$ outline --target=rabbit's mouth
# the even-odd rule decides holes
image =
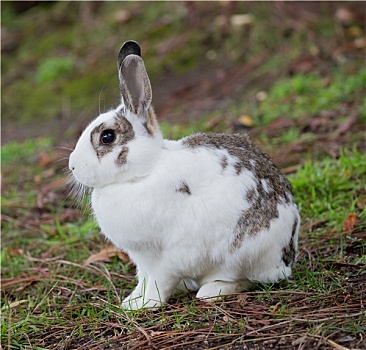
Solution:
[[[92,188],[96,187],[96,184],[95,177],[92,171],[89,170],[88,164],[84,163],[76,162],[74,153],[73,151],[70,155],[69,160],[69,169],[73,179],[73,182],[86,187]]]

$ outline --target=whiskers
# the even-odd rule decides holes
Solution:
[[[67,186],[69,190],[66,198],[72,198],[72,202],[71,206],[74,207],[81,208],[84,214],[90,210],[91,206],[90,199],[90,195],[91,191],[90,188],[82,184],[75,179],[68,167],[64,168],[65,177],[64,186]]]
[[[55,147],[56,149],[65,150],[69,152],[70,153],[74,150],[71,146],[65,145],[67,146],[59,146]]]
[[[66,195],[66,199],[71,199],[70,208],[76,208],[81,209],[83,214],[86,214],[86,212],[90,212],[91,205],[90,200],[90,195],[91,189],[77,181],[74,177],[71,171],[67,165],[62,168],[62,172],[64,175],[64,179],[61,186],[64,190]],[[55,160],[52,164],[60,162],[67,162],[71,153],[74,149],[69,146],[58,146],[57,149],[61,151],[62,155],[59,159]]]

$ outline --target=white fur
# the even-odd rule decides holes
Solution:
[[[187,149],[181,141],[164,140],[156,127],[154,135],[149,135],[142,119],[127,110],[123,116],[133,125],[134,138],[126,143],[128,150],[127,162],[120,167],[114,162],[123,146],[118,146],[99,160],[90,141],[90,132],[103,122],[108,126],[113,125],[117,112],[124,108],[123,104],[116,109],[100,115],[85,129],[69,159],[69,166],[77,180],[85,185],[93,188],[91,199],[94,214],[105,236],[127,253],[137,266],[138,285],[121,306],[125,308],[155,307],[167,301],[176,290],[198,290],[197,297],[211,299],[217,296],[239,292],[250,287],[253,281],[274,282],[291,275],[291,268],[285,265],[282,258],[283,249],[290,241],[294,220],[300,221],[295,203],[279,203],[277,207],[279,216],[271,222],[269,229],[264,229],[254,235],[244,237],[241,245],[233,250],[234,230],[242,213],[252,205],[246,199],[246,193],[257,186],[255,174],[245,169],[238,175],[234,167],[238,160],[224,149],[202,148]],[[189,186],[190,194],[178,191],[183,182]],[[263,190],[269,191],[268,183],[262,179]],[[299,223],[293,240],[296,247]],[[228,164],[224,167],[221,163],[224,156]],[[250,159],[252,166],[257,162]]]
[[[222,170],[217,154],[221,152],[227,156],[231,163],[236,163],[226,150],[215,151],[202,148],[193,152],[183,147],[181,141],[164,141],[159,137],[139,136],[128,144],[130,151],[127,165],[119,170],[113,163],[113,152],[98,161],[88,139],[88,134],[93,127],[113,117],[114,113],[110,112],[99,117],[86,129],[70,159],[70,169],[74,163],[82,164],[82,170],[74,172],[75,178],[94,189],[92,195],[92,208],[102,231],[115,245],[128,253],[137,266],[139,284],[123,306],[135,308],[154,306],[167,300],[179,283],[185,280],[199,288],[198,297],[213,297],[219,293],[228,294],[239,291],[238,284],[250,285],[249,281],[275,282],[291,274],[291,268],[285,266],[281,258],[282,247],[288,243],[293,221],[298,214],[295,206],[278,205],[279,218],[273,221],[269,230],[263,230],[253,237],[246,237],[240,248],[233,253],[228,252],[234,228],[242,212],[250,206],[245,199],[245,192],[255,186],[254,173],[245,170],[238,176],[232,166]],[[187,195],[175,192],[183,179],[189,185],[192,195]],[[223,285],[218,289],[217,281]]]

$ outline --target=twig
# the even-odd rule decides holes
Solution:
[[[137,324],[137,322],[133,321],[132,322],[133,324],[138,331],[145,337],[147,341],[149,346],[155,349],[157,349],[157,347],[152,344],[149,336],[144,329]],[[138,345],[131,348],[130,348],[131,350],[136,349],[140,349],[140,346]]]
[[[333,347],[338,350],[352,350],[339,344],[327,338],[325,338],[319,335],[315,334],[310,334],[310,332],[307,336],[320,339],[325,341]]]
[[[285,321],[271,325],[265,326],[257,330],[255,330],[246,334],[245,336],[248,336],[252,334],[262,332],[260,331],[267,330],[273,328],[277,328],[278,326],[282,326],[282,325],[290,323],[293,320],[287,320]],[[244,338],[244,334],[242,337]]]
[[[219,349],[224,347],[222,346],[228,346],[233,345],[240,340],[241,343],[246,343],[250,342],[263,341],[272,339],[276,339],[284,337],[291,337],[296,336],[296,333],[292,333],[294,334],[286,334],[274,336],[266,337],[255,338],[247,339],[243,339],[244,336],[241,337],[231,342],[226,344],[222,344],[214,347],[209,348],[206,350],[214,350]]]
[[[359,316],[362,315],[366,315],[366,313],[365,311],[361,311],[361,312],[353,314],[345,315],[340,315],[333,317],[326,318],[314,320],[308,319],[295,318],[291,318],[290,322],[291,321],[311,323],[316,323],[328,321],[336,319],[341,319]]]

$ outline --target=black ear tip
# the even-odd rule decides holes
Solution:
[[[136,41],[130,40],[131,41],[126,41],[121,47],[118,56],[118,61],[120,65],[127,56],[132,54],[137,55],[141,57],[141,49],[139,45]]]
[[[141,49],[139,45],[136,41],[130,40],[131,41],[126,41],[122,46],[120,50],[126,52],[129,56],[129,54],[133,54],[137,55],[141,57]]]

